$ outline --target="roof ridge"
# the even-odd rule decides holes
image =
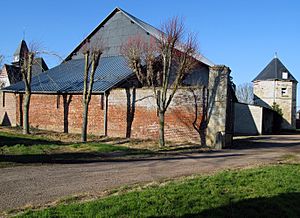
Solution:
[[[269,80],[280,80],[297,81],[291,73],[287,68],[281,61],[278,57],[274,57],[263,69],[252,81],[252,82],[260,80],[262,81]],[[287,71],[288,75],[287,79],[283,79],[282,77],[282,73]]]
[[[69,60],[74,52],[76,52],[85,41],[87,39],[93,36],[103,25],[106,22],[117,12],[119,11],[120,12],[146,32],[150,34],[157,39],[159,39],[161,33],[163,33],[162,31],[155,27],[127,12],[119,7],[115,7],[115,9],[110,13],[101,21],[97,27],[92,30],[90,34],[81,41],[78,46],[74,49],[70,53],[65,59],[65,61]],[[203,63],[209,66],[213,66],[214,64],[213,62],[208,59],[203,55],[199,53],[198,53],[194,55],[194,58]],[[179,51],[179,48],[175,48],[178,49]]]

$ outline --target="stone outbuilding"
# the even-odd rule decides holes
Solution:
[[[138,35],[147,40],[159,37],[161,32],[152,26],[131,15],[120,8],[116,8],[70,53],[62,64],[33,77],[31,86],[32,94],[30,108],[30,125],[33,127],[61,132],[80,133],[82,121],[82,99],[84,62],[82,54],[84,44],[87,40],[92,44],[97,44],[97,39],[101,38],[105,43],[106,47],[101,57],[100,62],[95,74],[95,80],[88,118],[88,132],[94,134],[115,137],[127,137],[149,139],[158,139],[158,124],[156,103],[152,89],[141,86],[133,72],[129,69],[126,59],[121,54],[120,50],[123,44],[128,41],[129,37]],[[204,117],[209,121],[205,133],[207,146],[221,148],[231,144],[233,132],[233,102],[234,96],[233,85],[230,78],[230,69],[225,66],[217,66],[202,55],[196,55],[197,65],[196,69],[184,78],[183,84],[176,94],[166,113],[165,137],[167,141],[192,142],[200,142],[199,135],[192,123],[201,121]],[[23,81],[3,89],[1,94],[0,121],[7,118],[12,126],[22,125],[22,104],[24,89]]]
[[[258,75],[253,81],[254,103],[255,105],[259,105],[264,107],[271,108],[274,103],[278,104],[282,111],[283,115],[283,119],[281,123],[281,128],[287,130],[296,128],[296,105],[297,81],[291,73],[283,64],[279,59],[280,58],[275,57]]]

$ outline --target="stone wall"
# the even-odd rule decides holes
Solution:
[[[0,125],[9,126],[15,126],[17,125],[16,108],[17,107],[16,102],[16,95],[14,94],[0,92]]]
[[[263,107],[253,105],[249,105],[241,103],[235,103],[235,115],[234,130],[234,134],[237,135],[253,135],[262,134],[263,114]]]
[[[281,125],[283,129],[295,129],[296,121],[296,83],[291,81],[257,81],[253,83],[254,93],[254,104],[270,108],[273,104],[274,101],[279,105],[282,110],[283,114],[283,121]],[[285,89],[287,90],[284,93],[283,90]]]
[[[220,149],[231,145],[232,141],[233,131],[233,111],[232,98],[230,97],[229,82],[230,69],[225,66],[215,66],[210,68],[209,79],[209,84],[208,88],[209,92],[208,105],[208,122],[206,142],[208,146],[214,147]]]

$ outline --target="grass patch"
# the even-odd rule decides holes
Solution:
[[[126,139],[122,138],[113,138],[94,136],[95,140],[84,143],[78,142],[78,135],[52,132],[50,131],[32,130],[30,135],[22,135],[19,128],[0,128],[0,167],[18,166],[24,164],[43,164],[52,163],[64,164],[100,162],[109,160],[114,161],[121,158],[130,159],[130,160],[157,156],[158,157],[169,155],[178,154],[185,152],[192,152],[207,151],[207,148],[202,148],[193,144],[172,145],[162,148],[158,147],[157,143],[151,140]]]
[[[203,176],[195,178],[171,182],[153,187],[148,187],[144,188],[140,191],[131,191],[123,194],[115,195],[94,201],[83,203],[77,203],[65,204],[39,211],[30,210],[17,217],[300,217],[300,209],[299,205],[300,199],[300,165],[294,164],[289,165],[279,165],[236,171],[226,171],[210,176]]]
[[[20,144],[28,146],[39,144],[40,145],[44,145],[54,143],[59,143],[59,141],[50,140],[42,137],[39,137],[31,135],[23,135],[15,133],[3,132],[0,131],[0,147],[5,146],[12,146]]]
[[[33,135],[23,135],[11,132],[0,132],[0,167],[17,166],[21,164],[31,164],[58,163],[62,164],[75,163],[86,163],[103,161],[106,158],[115,158],[133,155],[142,155],[151,154],[152,151],[145,149],[137,149],[111,143],[96,142],[78,143],[57,141],[46,138]]]
[[[79,143],[64,143],[59,141],[55,141],[44,138],[39,137],[30,135],[21,135],[13,133],[0,132],[0,154],[4,155],[7,154],[13,155],[42,154],[47,154],[69,152],[104,152],[127,151],[131,150],[127,147],[110,144],[106,144],[97,142]]]

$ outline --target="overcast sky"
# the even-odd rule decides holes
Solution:
[[[10,62],[14,51],[23,37],[27,42],[34,41],[41,43],[45,49],[56,52],[63,57],[67,56],[83,38],[89,34],[114,8],[118,6],[137,17],[156,27],[160,27],[161,23],[168,18],[177,15],[184,17],[186,26],[190,30],[197,33],[201,53],[216,64],[224,64],[231,68],[235,84],[250,82],[272,59],[276,51],[279,58],[296,79],[300,80],[300,0],[251,0],[247,1],[239,0],[188,0],[184,1],[164,0],[153,0],[149,1],[135,0],[50,0],[46,1],[36,0],[17,0],[13,1],[3,0],[1,6],[0,52],[6,56],[6,61]],[[51,68],[61,62],[55,58],[45,57],[47,63]],[[300,105],[300,97],[296,105]]]

